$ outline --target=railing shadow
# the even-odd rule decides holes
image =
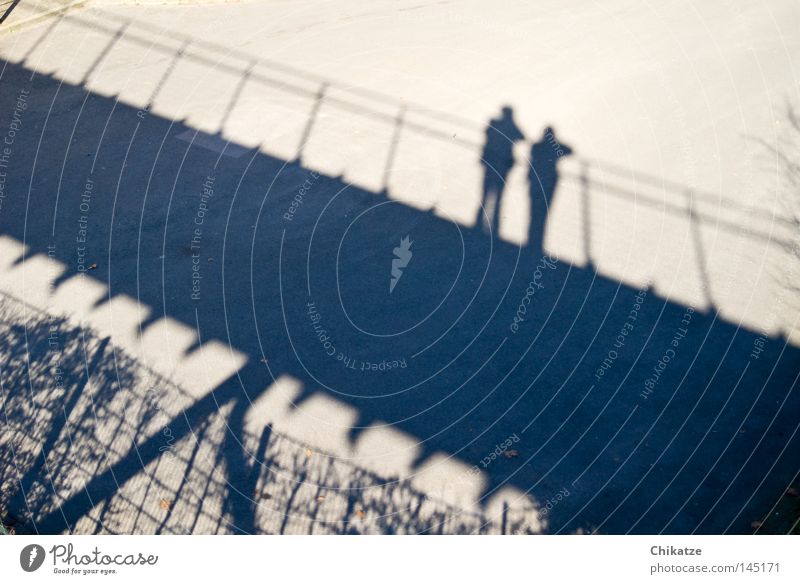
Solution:
[[[0,4],[0,11],[2,11],[2,14],[0,14],[0,24],[3,24],[17,5],[19,4],[20,0],[8,0]]]
[[[178,406],[191,400],[182,389],[87,330],[46,314],[6,295],[0,304],[2,335],[4,428],[0,464],[4,507],[16,513],[5,520],[16,526],[18,533],[39,529],[36,519],[53,513],[65,528],[82,533],[218,533],[241,532],[244,526],[230,522],[252,514],[250,531],[273,533],[464,533],[533,532],[520,515],[506,514],[503,525],[479,513],[467,512],[432,498],[397,477],[386,477],[320,452],[264,426],[259,435],[242,431],[238,438],[250,447],[257,463],[223,471],[219,466],[228,420],[222,410],[193,426],[191,439],[177,440]],[[137,476],[126,482],[112,482],[107,496],[97,500],[91,514],[68,518],[59,511],[61,497],[127,454],[132,446],[151,434],[159,443],[159,459],[143,468]],[[231,484],[241,487],[260,505],[243,509],[227,508],[238,503],[228,494]]]

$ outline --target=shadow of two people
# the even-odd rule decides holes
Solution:
[[[525,136],[515,121],[512,108],[504,105],[498,117],[491,120],[486,129],[486,138],[481,157],[481,164],[484,168],[484,178],[482,188],[482,197],[475,224],[477,228],[488,231],[495,237],[499,237],[501,202],[508,176],[515,163],[513,151],[515,143],[525,140]],[[532,145],[528,162],[528,176],[530,203],[530,217],[528,235],[528,246],[535,258],[542,255],[548,213],[553,203],[559,177],[557,165],[560,159],[573,153],[572,149],[558,140],[552,127],[547,126],[544,130],[540,139]]]

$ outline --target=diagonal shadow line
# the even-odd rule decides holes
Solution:
[[[54,449],[65,427],[69,427],[69,420],[83,393],[91,377],[101,363],[110,341],[110,337],[105,337],[100,342],[90,362],[86,368],[86,373],[78,384],[72,390],[71,394],[61,408],[63,416],[63,424],[52,424],[48,433],[40,447],[40,454],[37,458],[37,463],[31,466],[17,482],[18,487],[16,493],[9,498],[15,505],[28,508],[27,502],[19,499],[25,499],[24,494],[37,479],[47,462],[48,453]]]
[[[9,17],[11,13],[16,7],[19,4],[20,0],[13,0],[9,7],[6,9],[0,18],[0,24],[2,24]]]
[[[96,504],[114,494],[117,488],[138,475],[143,467],[162,455],[160,435],[156,433],[139,445],[134,445],[125,456],[115,462],[103,472],[96,475],[78,491],[61,504],[59,508],[46,514],[36,522],[36,529],[41,533],[59,533],[64,526],[60,520],[61,514],[69,518],[77,518],[85,516]],[[217,388],[173,417],[173,420],[183,419],[186,423],[172,430],[176,442],[190,435],[195,427],[218,411],[218,407],[237,399],[241,392],[240,377],[255,374],[257,369],[248,365],[244,370],[231,376]]]

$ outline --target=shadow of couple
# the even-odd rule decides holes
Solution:
[[[489,232],[493,237],[499,237],[501,202],[509,174],[515,163],[513,151],[516,143],[526,139],[514,119],[513,109],[505,105],[498,116],[490,121],[485,131],[486,137],[480,161],[484,169],[481,204],[475,222],[476,228]],[[528,233],[528,247],[535,258],[543,255],[548,212],[552,207],[559,178],[558,165],[559,160],[573,153],[572,149],[558,140],[552,127],[547,126],[544,130],[539,140],[532,145],[527,163],[530,204],[530,217]]]

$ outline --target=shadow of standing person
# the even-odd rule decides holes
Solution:
[[[484,229],[488,226],[493,236],[498,236],[501,199],[505,186],[507,176],[514,164],[513,149],[515,142],[522,140],[524,136],[514,121],[512,107],[504,106],[499,117],[491,120],[486,130],[486,140],[481,159],[481,163],[484,167],[484,179],[481,205],[478,210],[475,224],[477,228]]]
[[[557,166],[559,159],[572,154],[572,149],[557,140],[551,127],[547,127],[544,131],[541,140],[533,144],[531,151],[529,178],[531,203],[528,242],[528,247],[533,257],[538,259],[542,257],[544,253],[545,230],[549,211],[553,203],[559,177]]]

